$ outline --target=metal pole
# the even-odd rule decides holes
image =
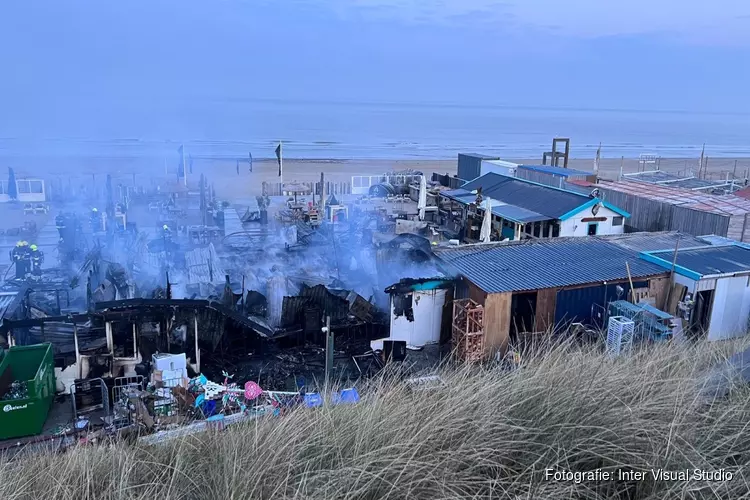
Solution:
[[[333,365],[333,361],[334,339],[331,331],[330,324],[330,316],[326,316],[326,325],[324,329],[326,336],[326,342],[325,347],[326,351],[325,366],[325,390],[328,391],[330,382],[330,377]]]
[[[198,343],[199,338],[198,323],[197,312],[194,312],[194,320],[195,342],[195,349],[196,357],[195,361],[197,374],[201,374],[200,365],[200,356],[199,341]]]
[[[678,254],[679,244],[680,239],[678,235],[673,255],[673,258],[670,276],[669,288],[668,288],[663,310],[666,312],[670,312],[665,309],[669,307],[669,301],[671,298],[672,291],[675,285],[675,275],[676,263]]]
[[[75,352],[75,356],[77,368],[77,378],[80,379],[82,378],[82,373],[81,358],[79,348],[77,326],[75,322],[73,324],[73,332]]]

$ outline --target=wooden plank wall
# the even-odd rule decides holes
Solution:
[[[731,220],[729,216],[697,210],[690,208],[679,206],[672,206],[672,222],[669,230],[675,230],[696,236],[710,235],[727,236]],[[741,222],[740,224],[740,233],[741,231]]]
[[[743,242],[750,242],[750,220],[747,213],[745,214],[732,216],[729,220],[727,235],[719,235],[721,236],[725,236],[732,239]]]
[[[536,325],[535,332],[543,332],[552,331],[554,324],[556,306],[557,288],[550,288],[537,291],[536,318]]]
[[[619,192],[599,186],[600,192],[606,201],[630,213],[631,217],[626,221],[626,225],[639,231],[679,231],[696,236],[715,234],[721,236],[727,236],[738,240],[741,233],[742,221],[734,225],[739,227],[736,237],[728,236],[730,221],[729,216],[702,211],[641,197],[635,194]]]
[[[622,209],[631,214],[631,217],[626,221],[626,225],[634,228],[640,231],[649,231],[649,232],[670,230],[671,222],[671,211],[672,205],[626,193],[613,190],[609,190],[604,187],[599,186],[600,192],[605,201]]]
[[[486,355],[492,357],[498,350],[502,356],[505,354],[508,345],[510,328],[512,292],[487,294],[484,304],[484,331]]]
[[[654,298],[655,302],[654,306],[658,309],[664,310],[666,298],[670,284],[670,279],[667,277],[663,277],[659,278],[654,278],[650,280],[648,289],[649,297]]]

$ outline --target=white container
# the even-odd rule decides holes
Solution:
[[[396,317],[393,297],[391,297],[391,303],[390,340],[405,341],[410,346],[420,347],[429,344],[439,343],[442,324],[443,309],[445,304],[447,289],[436,289],[423,291],[412,291],[413,322],[403,314]]]
[[[153,369],[164,372],[179,370],[186,370],[187,364],[186,356],[184,353],[178,354],[157,353],[152,356]]]

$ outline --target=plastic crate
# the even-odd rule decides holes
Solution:
[[[13,381],[19,380],[27,382],[28,397],[24,399],[10,400],[0,400],[0,439],[5,439],[36,435],[42,432],[51,406],[54,400],[56,387],[56,380],[54,372],[53,346],[49,343],[30,346],[13,347],[8,350],[0,363],[0,397],[4,396]]]

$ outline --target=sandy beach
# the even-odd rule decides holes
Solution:
[[[141,184],[150,185],[176,179],[176,158],[169,163],[145,158],[77,158],[65,157],[43,161],[20,158],[0,158],[0,167],[14,167],[17,177],[41,177],[53,183],[69,183],[87,185],[103,183],[107,174],[112,175],[114,183]],[[333,182],[350,182],[353,175],[373,175],[395,170],[415,169],[427,173],[456,174],[458,160],[315,160],[285,159],[283,163],[283,178],[285,182],[297,181],[306,182],[318,180],[324,171],[327,180]],[[192,173],[188,173],[188,185],[196,187],[201,174],[205,175],[208,181],[213,184],[218,196],[230,200],[242,199],[260,194],[263,182],[279,183],[278,166],[275,159],[254,160],[252,173],[246,161],[239,164],[239,174],[236,159],[194,159]],[[708,158],[708,179],[723,179],[736,173],[736,178],[743,178],[750,167],[750,158]],[[624,159],[602,158],[600,165],[600,177],[612,179],[616,178],[621,169],[624,173],[635,172],[641,168],[637,158]],[[660,169],[672,172],[697,172],[699,159],[660,159]],[[569,168],[592,171],[594,162],[592,158],[570,159]],[[540,158],[518,158],[507,160],[527,164],[540,164]]]

